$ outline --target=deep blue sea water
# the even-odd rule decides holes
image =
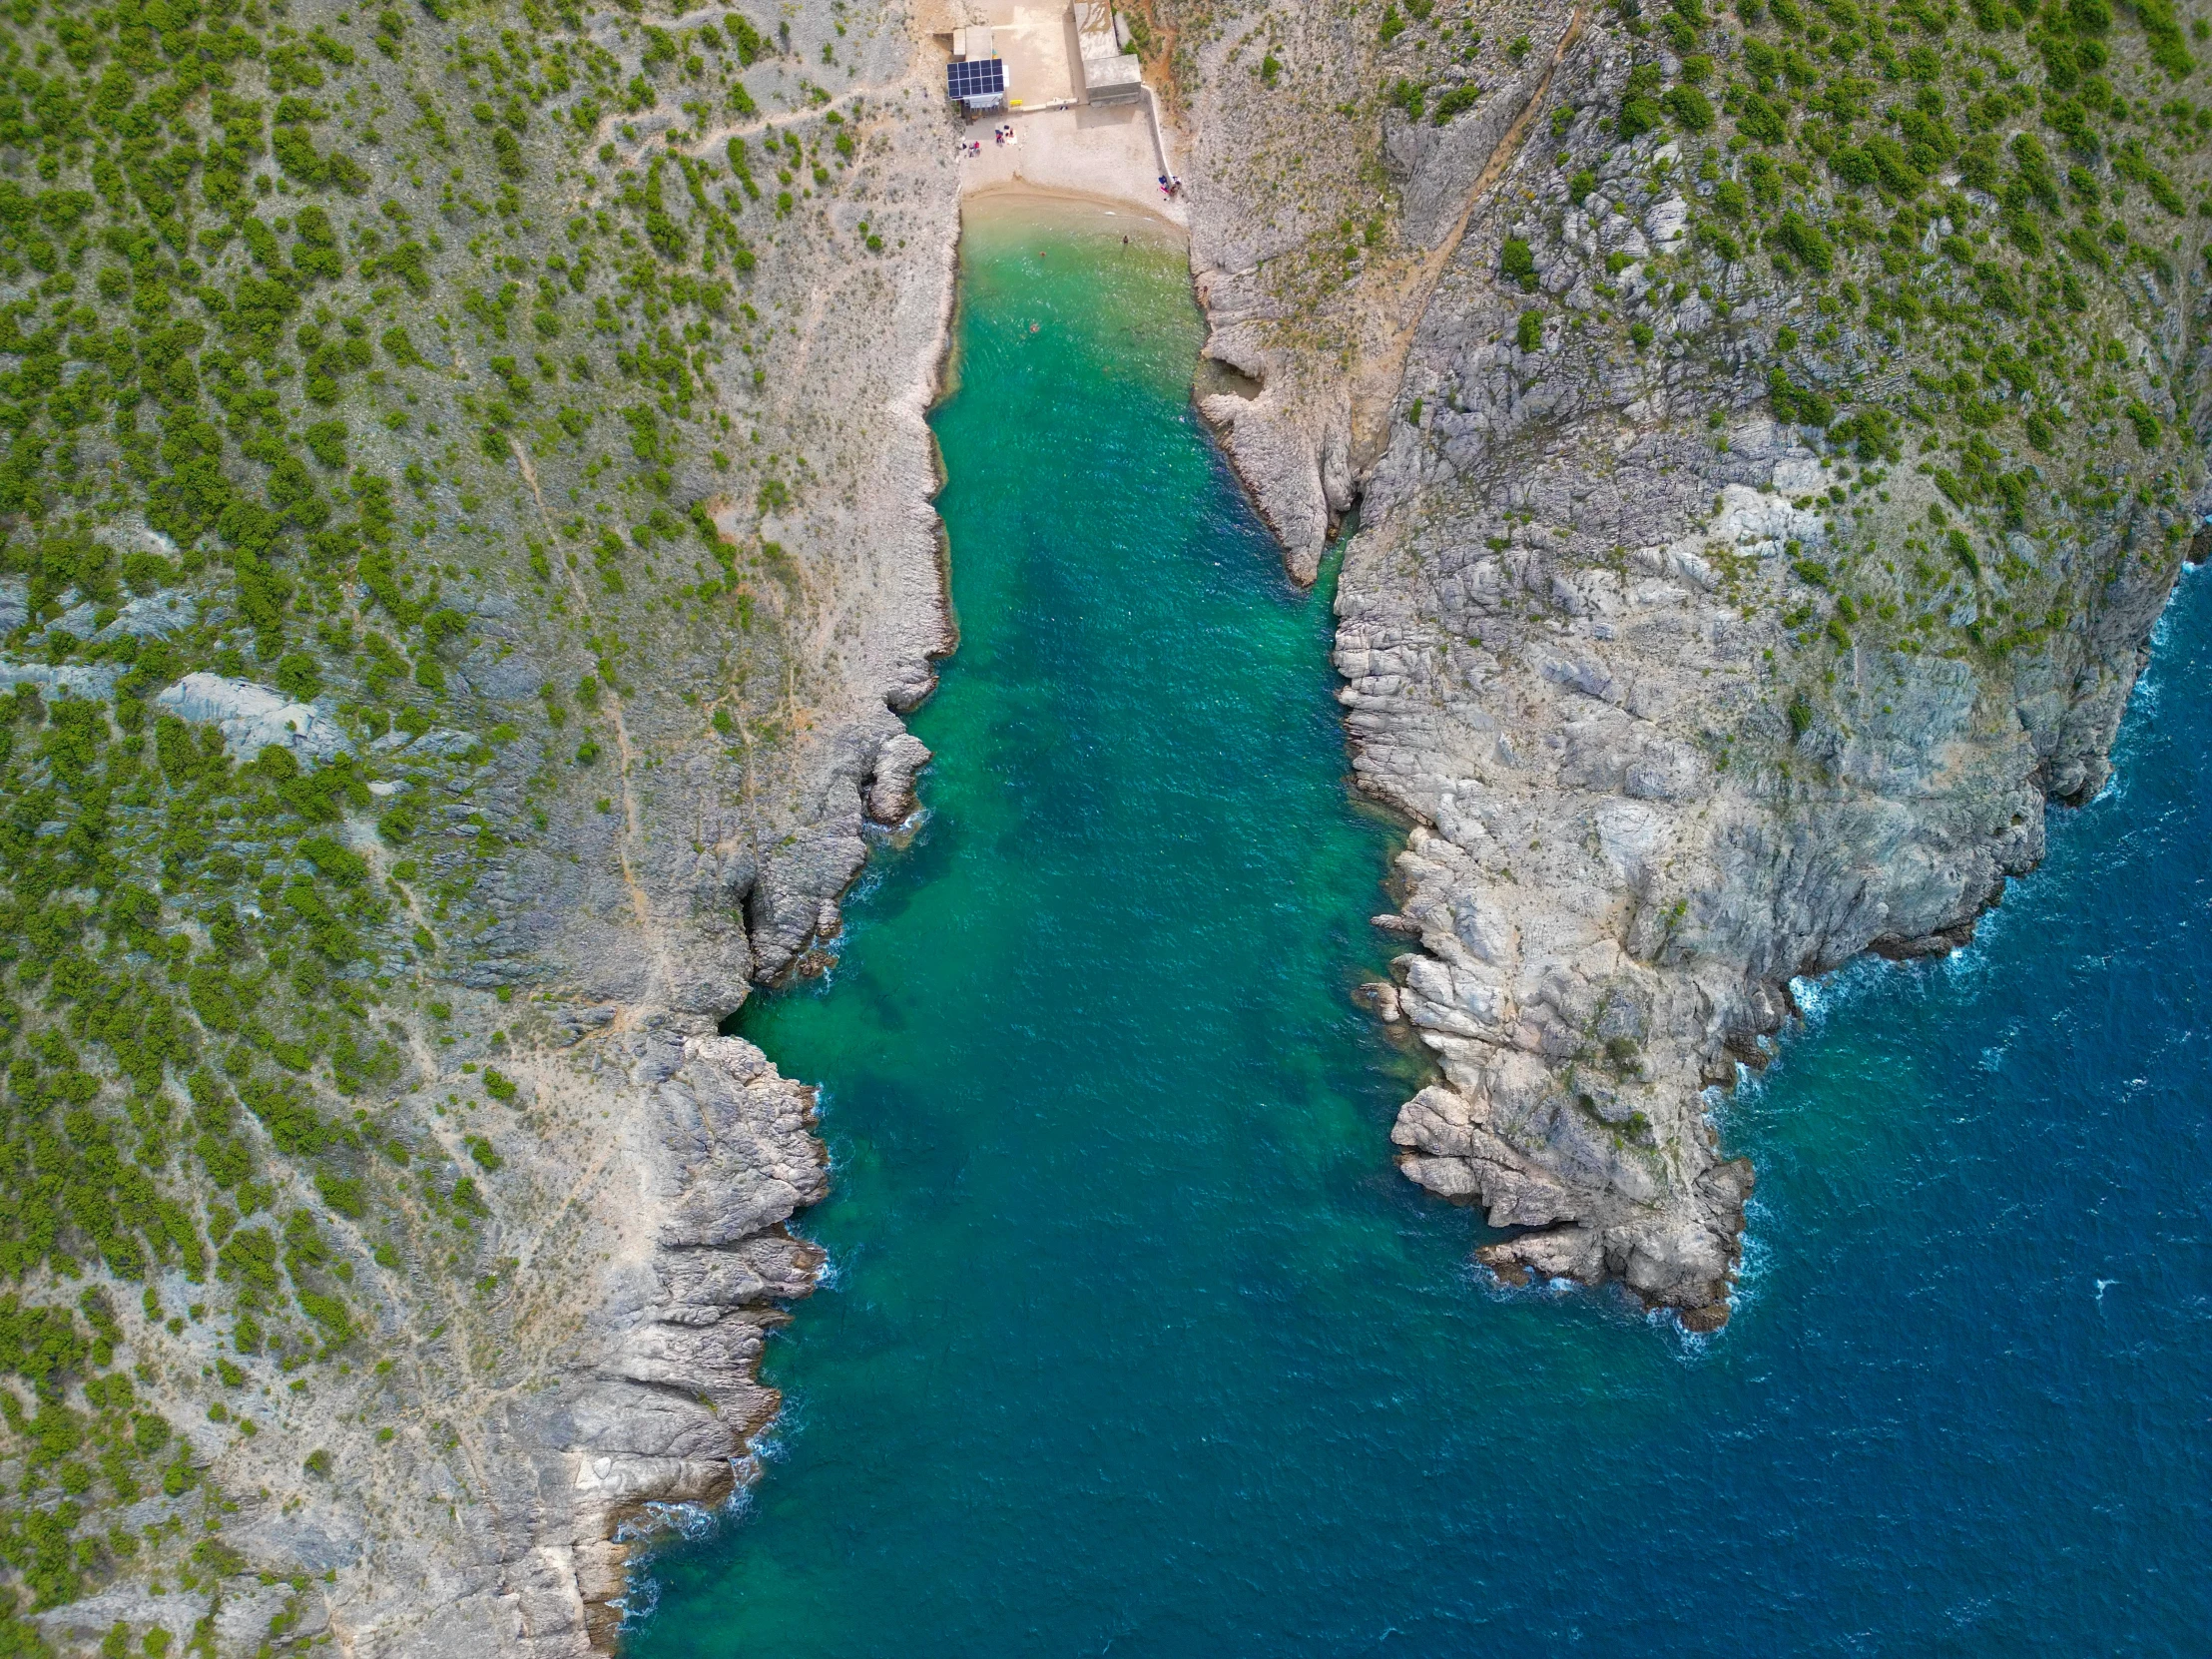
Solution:
[[[836,1190],[805,1224],[831,1252],[834,1276],[773,1344],[768,1376],[788,1392],[765,1479],[708,1540],[661,1551],[640,1656],[742,1655],[2201,1654],[2212,1650],[2212,1091],[2203,1014],[2212,977],[2212,577],[2186,578],[2121,734],[2112,789],[2051,823],[2051,854],[1952,960],[1904,968],[1870,961],[1806,991],[1807,1024],[1723,1110],[1724,1141],[1760,1169],[1740,1311],[1717,1338],[1691,1339],[1603,1294],[1502,1294],[1467,1266],[1477,1219],[1424,1198],[1390,1169],[1386,1129],[1417,1071],[1346,997],[1388,953],[1367,925],[1396,832],[1353,804],[1327,660],[1328,596],[1295,593],[1187,405],[1199,327],[1179,256],[1122,219],[976,216],[964,249],[959,390],[937,414],[962,648],[915,728],[939,753],[913,843],[877,856],[830,979],[752,1004],[743,1027],[791,1074],[820,1079]]]

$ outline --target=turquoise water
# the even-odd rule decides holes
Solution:
[[[937,412],[962,648],[915,728],[939,753],[912,845],[876,857],[830,979],[750,1005],[743,1028],[791,1073],[820,1079],[836,1186],[808,1222],[835,1272],[771,1348],[769,1378],[788,1391],[765,1479],[715,1536],[652,1561],[661,1601],[633,1638],[639,1655],[1850,1654],[2201,1654],[2211,1638],[2212,1146],[2201,1017],[2209,976],[2212,605],[2201,577],[2179,599],[2119,747],[2120,786],[2053,824],[2052,856],[1952,962],[1854,969],[1820,988],[1806,1032],[1726,1110],[1725,1137],[1760,1166],[1746,1294],[1727,1332],[1694,1341],[1604,1295],[1501,1295],[1467,1269],[1476,1219],[1423,1198],[1389,1168],[1386,1129],[1413,1073],[1346,994],[1388,953],[1367,926],[1394,836],[1352,805],[1327,662],[1328,598],[1294,593],[1186,403],[1199,327],[1178,254],[1091,217],[976,221],[965,248],[959,391]]]

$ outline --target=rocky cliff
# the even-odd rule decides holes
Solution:
[[[925,753],[900,727],[948,642],[923,414],[948,313],[958,187],[928,53],[903,15],[836,4],[655,16],[534,1],[350,9],[322,0],[22,0],[0,27],[0,957],[10,1191],[0,1197],[0,1641],[14,1650],[245,1652],[329,1638],[356,1655],[604,1651],[616,1639],[630,1541],[749,1476],[762,1339],[820,1265],[787,1225],[825,1186],[808,1094],[718,1027],[754,985],[815,966],[874,822],[898,821]],[[1141,36],[1189,137],[1195,268],[1215,324],[1204,404],[1303,578],[1352,508],[1337,648],[1361,785],[1414,822],[1386,926],[1408,946],[1375,1000],[1437,1057],[1395,1132],[1410,1177],[1487,1210],[1497,1271],[1618,1280],[1697,1327],[1724,1319],[1751,1173],[1714,1143],[1706,1101],[1787,1017],[1789,980],[1859,952],[1947,949],[2041,845],[2043,804],[2091,792],[2148,633],[2202,512],[2203,43],[2165,4],[1743,0],[1736,13],[1419,4],[1275,13],[1160,0]]]
[[[925,752],[900,727],[949,645],[924,421],[949,306],[958,178],[905,21],[838,5],[656,16],[537,3],[351,9],[307,0],[129,0],[107,7],[22,4],[0,32],[9,77],[0,93],[0,806],[5,1139],[22,1177],[0,1203],[1,1642],[10,1651],[252,1651],[330,1638],[360,1656],[604,1652],[621,1621],[628,1542],[750,1476],[749,1443],[776,1403],[754,1378],[763,1336],[820,1266],[786,1224],[826,1186],[809,1093],[717,1027],[756,985],[811,968],[875,822],[896,823]]]
[[[1872,950],[1903,957],[1951,949],[2043,847],[2045,805],[2092,794],[2154,622],[2211,499],[2204,470],[2206,28],[2161,4],[1738,4],[1623,2],[1605,11],[1417,4],[1328,14],[1176,6],[1161,32],[1191,130],[1194,268],[1233,386],[1201,399],[1302,580],[1357,503],[1339,584],[1336,658],[1360,787],[1413,822],[1383,926],[1407,945],[1376,1005],[1416,1032],[1438,1067],[1392,1131],[1403,1173],[1437,1195],[1478,1205],[1498,1236],[1478,1253],[1501,1277],[1615,1281],[1699,1331],[1725,1322],[1754,1171],[1717,1142],[1709,1092],[1763,1058],[1791,1009],[1789,982]]]

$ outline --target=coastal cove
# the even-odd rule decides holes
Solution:
[[[1393,1172],[1388,1127],[1422,1068],[1350,1000],[1395,947],[1368,926],[1399,830],[1353,800],[1329,660],[1332,576],[1297,592],[1189,403],[1201,325],[1180,242],[1137,214],[985,196],[968,205],[952,394],[935,413],[960,649],[911,726],[935,753],[918,824],[862,877],[829,974],[746,1004],[738,1028],[789,1076],[819,1080],[832,1191],[803,1222],[831,1269],[769,1349],[765,1379],[786,1391],[763,1478],[708,1537],[640,1560],[634,1654],[1464,1653],[1496,1639],[1586,1652],[2185,1653],[2212,1619],[2197,1557],[2212,1525],[2212,1442],[2200,1390],[2212,1353],[2212,1140],[2199,1032],[2212,967],[2212,762],[2195,736],[2212,720],[2212,597],[2185,581],[2094,803],[2053,817],[2049,856],[1954,958],[1901,967],[1867,960],[1802,993],[1809,1022],[1720,1112],[1724,1143],[1760,1170],[1737,1316],[1718,1338],[1690,1339],[1610,1293],[1501,1293],[1466,1261],[1487,1230]]]

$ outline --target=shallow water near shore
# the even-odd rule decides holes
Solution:
[[[2212,1143],[2203,1016],[2212,979],[2212,587],[2188,578],[2121,737],[2116,787],[2052,824],[2052,856],[1949,962],[1856,967],[1810,992],[1808,1027],[1722,1112],[1726,1143],[1759,1165],[1747,1282],[1731,1327],[1696,1341],[1601,1294],[1500,1294],[1466,1266],[1478,1220],[1422,1196],[1389,1167],[1387,1126],[1418,1071],[1347,997],[1390,952],[1369,925],[1396,831],[1353,803],[1328,660],[1328,593],[1297,594],[1187,403],[1200,326],[1180,249],[1100,212],[1035,208],[972,214],[963,251],[958,390],[937,412],[961,649],[913,727],[938,754],[912,844],[877,853],[829,978],[750,1003],[741,1027],[791,1075],[819,1080],[835,1187],[803,1225],[830,1251],[834,1275],[771,1345],[766,1375],[788,1393],[764,1480],[708,1540],[664,1548],[646,1564],[659,1604],[630,1637],[638,1656],[1412,1653],[2158,1654],[2200,1652],[2212,1622]]]

